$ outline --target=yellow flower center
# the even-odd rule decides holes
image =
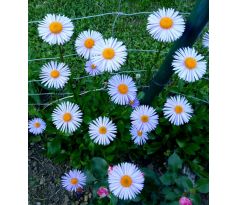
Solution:
[[[39,128],[41,124],[39,122],[35,122],[37,123],[34,123],[35,128]]]
[[[177,107],[176,105],[174,109],[177,114],[179,114],[183,112],[183,107],[179,105],[177,105]]]
[[[118,87],[118,91],[122,94],[127,94],[128,92],[128,86],[125,84],[120,84]]]
[[[173,25],[173,20],[171,18],[167,17],[162,17],[164,18],[161,18],[160,22],[160,26],[164,29],[170,29]]]
[[[103,126],[99,128],[99,133],[102,134],[106,134],[107,130],[107,128]]]
[[[60,76],[60,72],[58,70],[54,69],[55,70],[52,70],[50,74],[52,78],[58,78]]]
[[[78,179],[76,178],[72,178],[71,180],[71,184],[74,185],[76,185],[78,183]]]
[[[92,69],[95,69],[96,67],[95,63],[94,65],[93,63],[91,66]]]
[[[104,52],[102,53],[104,58],[107,59],[111,59],[115,56],[115,52],[113,48],[106,48],[102,51]]]
[[[63,115],[63,119],[65,122],[69,122],[72,118],[72,117],[71,113],[66,113]]]
[[[141,121],[144,123],[149,121],[149,116],[147,115],[142,115],[141,117]]]
[[[184,62],[186,67],[191,70],[195,68],[197,64],[197,63],[196,59],[192,58],[193,57],[189,57],[187,58],[186,58]]]
[[[49,26],[49,30],[53,33],[56,34],[60,33],[63,29],[63,27],[62,23],[58,22],[54,21],[56,22],[52,22]]]
[[[95,45],[95,41],[91,38],[89,38],[85,40],[84,44],[86,48],[90,49]]]
[[[141,137],[143,133],[142,132],[140,129],[138,132],[137,130],[137,135]]]
[[[134,100],[130,100],[129,103],[131,105],[135,104],[134,103]]]
[[[120,182],[123,187],[130,187],[132,183],[132,180],[130,176],[126,175],[124,175],[123,177],[122,175]]]

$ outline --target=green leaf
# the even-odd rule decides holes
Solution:
[[[174,171],[175,171],[182,168],[182,161],[178,155],[174,152],[169,158],[168,161],[168,166]]]
[[[106,176],[107,174],[108,167],[108,163],[102,158],[98,157],[94,157],[93,159],[92,157],[91,163],[91,167],[93,175],[97,178],[102,178]]]
[[[117,128],[120,133],[123,133],[125,126],[123,121],[121,120],[119,120],[117,124]]]
[[[175,180],[175,181],[177,185],[185,191],[188,192],[192,187],[193,189],[193,184],[191,180],[187,177],[183,176],[180,177]]]
[[[176,141],[177,143],[180,148],[184,148],[186,146],[186,142],[178,139],[176,139]]]
[[[52,155],[60,152],[61,146],[61,142],[59,140],[55,139],[51,142],[47,142],[47,153],[50,155]]]
[[[150,181],[148,182],[153,183],[157,185],[158,187],[160,184],[159,177],[157,173],[156,173],[152,170],[148,168],[143,168],[141,169],[144,174],[145,180]]]
[[[84,172],[86,176],[87,184],[91,184],[92,182],[96,180],[96,179],[90,171],[86,170]]]
[[[204,178],[202,178],[198,180],[196,184],[197,185],[196,189],[201,193],[208,193],[209,191],[209,183],[208,179]]]
[[[41,141],[41,137],[38,135],[34,136],[31,136],[30,139],[31,142],[40,142]]]
[[[118,199],[117,197],[116,197],[112,194],[110,194],[110,205],[117,205]]]
[[[201,198],[199,194],[191,194],[190,197],[191,201],[192,199],[192,204],[195,205],[201,205]]]
[[[170,201],[174,200],[178,197],[177,194],[170,189],[166,189],[166,191],[164,190],[165,199]]]
[[[172,178],[170,174],[171,173],[166,172],[165,174],[160,177],[161,182],[165,185],[167,186],[172,184]]]
[[[142,92],[139,92],[137,97],[139,101],[140,100],[145,96],[145,93],[141,91]]]

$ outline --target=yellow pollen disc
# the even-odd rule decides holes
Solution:
[[[63,116],[63,120],[66,122],[68,122],[72,119],[72,115],[69,113],[65,113]]]
[[[162,17],[164,18],[161,18],[160,22],[160,26],[165,29],[170,29],[173,25],[173,20],[171,18],[167,17]]]
[[[118,91],[122,94],[127,94],[128,92],[128,86],[125,84],[120,84],[118,87]]]
[[[52,70],[50,74],[52,78],[58,78],[60,76],[60,72],[59,71],[55,69],[56,70]]]
[[[129,101],[130,105],[133,105],[134,101],[135,100],[131,100]]]
[[[183,112],[183,107],[179,105],[177,105],[174,109],[177,114],[179,114]]]
[[[107,130],[107,128],[103,126],[99,128],[99,133],[102,134],[106,134]]]
[[[149,121],[149,116],[145,115],[142,115],[141,117],[141,121],[144,123]]]
[[[191,70],[195,68],[197,64],[197,63],[196,59],[192,58],[193,57],[189,57],[187,58],[186,58],[184,62],[186,67]]]
[[[94,65],[93,63],[91,66],[92,69],[95,69],[96,67],[95,63]]]
[[[107,59],[111,59],[115,56],[115,52],[114,49],[110,48],[106,48],[102,51],[104,52],[102,53],[104,58]]]
[[[37,122],[34,124],[35,128],[39,128],[41,124],[38,122]]]
[[[53,33],[56,34],[60,33],[63,29],[63,27],[62,23],[58,22],[54,21],[56,22],[52,22],[49,26],[49,30]]]
[[[141,137],[143,133],[142,132],[141,130],[137,132],[138,136],[140,136]]]
[[[90,49],[95,45],[95,41],[91,38],[89,38],[85,40],[84,44],[86,48]]]
[[[78,179],[76,178],[72,178],[71,180],[71,184],[74,185],[76,185],[78,183]]]
[[[122,175],[120,182],[123,187],[130,187],[132,183],[132,180],[130,176],[126,175],[124,175],[123,177]]]

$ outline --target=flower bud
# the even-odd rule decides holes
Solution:
[[[108,189],[104,187],[100,187],[97,192],[97,193],[100,198],[103,198],[109,195],[109,193]]]
[[[179,204],[182,205],[192,205],[192,202],[189,198],[185,197],[181,197],[179,201]]]

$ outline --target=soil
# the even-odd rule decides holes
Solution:
[[[49,159],[44,156],[44,149],[41,145],[37,144],[31,144],[28,148],[28,204],[31,205],[87,205],[88,198],[91,198],[90,194],[86,193],[79,196],[73,195],[72,193],[68,192],[62,188],[60,181],[61,176],[65,173],[65,170],[69,170],[69,166],[65,165],[56,165]]]

